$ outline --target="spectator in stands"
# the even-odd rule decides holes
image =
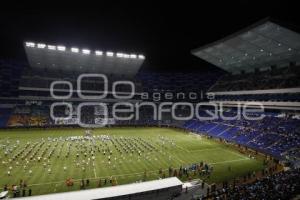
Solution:
[[[215,199],[289,199],[298,194],[300,190],[300,169],[290,170],[291,171],[282,172],[259,179],[252,183],[244,184],[237,186],[232,186],[223,188],[210,195]]]

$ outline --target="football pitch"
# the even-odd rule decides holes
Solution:
[[[4,185],[19,185],[22,179],[32,191],[32,195],[78,190],[82,179],[90,181],[89,185],[85,188],[94,188],[99,187],[99,180],[101,180],[101,187],[135,182],[143,180],[151,180],[169,176],[169,168],[176,169],[197,163],[204,162],[213,168],[210,176],[191,172],[188,177],[184,175],[179,178],[183,181],[189,179],[204,179],[209,183],[218,183],[238,177],[263,169],[263,160],[259,157],[252,159],[228,145],[210,139],[171,128],[125,128],[104,128],[92,130],[90,136],[86,137],[86,130],[81,128],[0,130],[0,180],[1,192]],[[68,187],[66,183],[66,179],[72,179],[73,185]],[[107,183],[103,184],[106,178]]]

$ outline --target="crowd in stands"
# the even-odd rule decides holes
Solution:
[[[78,117],[77,108],[78,106],[75,102],[72,107],[73,112],[70,119],[66,120],[55,120],[51,118],[50,113],[50,104],[40,105],[20,105],[10,109],[10,113],[6,109],[0,109],[0,123],[2,128],[9,127],[45,127],[58,125],[67,126],[78,126]],[[137,116],[135,116],[130,120],[113,120],[112,114],[113,113],[109,112],[107,117],[109,120],[108,125],[114,125],[125,126],[129,125],[136,126],[146,125],[150,126],[161,125],[169,125],[181,123],[172,119],[170,113],[162,113],[162,120],[157,120],[154,115],[152,106],[144,106],[139,109]],[[103,109],[98,110],[98,107],[89,107],[81,107],[81,122],[85,124],[90,124],[92,125],[101,123],[101,117]],[[70,112],[68,107],[64,106],[56,106],[53,111],[53,115],[57,118],[63,118],[69,116]],[[128,117],[128,113],[119,113],[118,116],[123,117]],[[107,104],[108,111],[112,110],[112,104]]]
[[[286,67],[263,71],[250,73],[241,74],[233,75],[226,75],[219,80],[210,90],[215,92],[222,91],[231,91],[254,90],[274,89],[291,88],[300,87],[300,72],[297,66],[290,66]]]
[[[196,92],[201,90],[206,91],[210,88],[209,87],[215,83],[221,74],[220,72],[216,71],[217,72],[205,73],[193,72],[185,73],[173,72],[175,73],[165,72],[160,73],[148,72],[140,72],[136,78],[142,82],[143,91],[150,92],[179,92]]]
[[[299,195],[300,187],[300,169],[291,169],[293,170],[284,171],[277,173],[268,175],[262,178],[258,179],[252,183],[250,183],[239,185],[231,185],[218,190],[211,195],[210,199],[222,200],[229,199],[241,199],[245,200],[260,199],[276,200],[281,199],[291,199],[297,195]]]
[[[7,126],[9,127],[11,126],[15,127],[19,126],[23,127],[38,126],[45,126],[47,123],[47,119],[48,118],[39,116],[21,115],[12,115],[9,119]]]
[[[47,110],[45,107],[36,106],[32,105],[31,106],[27,106],[23,105],[25,106],[16,106],[8,117],[1,122],[3,122],[2,127],[17,127],[46,126],[48,123],[50,118],[49,117],[49,106]],[[5,121],[6,119],[6,125],[5,123],[4,125]]]
[[[247,94],[229,95],[215,95],[214,100],[235,101],[271,101],[290,102],[299,102],[300,100],[300,93],[276,93],[274,94]]]

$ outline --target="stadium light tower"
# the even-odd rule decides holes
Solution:
[[[38,43],[37,45],[37,49],[38,48],[42,49],[46,47],[46,44],[40,43]]]
[[[145,56],[140,54],[139,56],[138,54],[138,58],[141,59],[145,59]]]
[[[74,47],[72,47],[71,50],[71,52],[76,53],[80,52],[79,51],[79,49]]]
[[[90,54],[90,50],[88,49],[82,49],[82,53],[87,55]]]
[[[96,56],[100,56],[103,55],[103,52],[98,50],[96,50],[95,53]]]
[[[116,56],[119,58],[123,58],[124,56],[124,54],[122,53],[116,53]]]
[[[57,46],[57,49],[60,51],[65,51],[66,49],[66,47],[64,46]]]
[[[135,54],[130,54],[130,58],[135,59],[137,58],[137,55]]]
[[[48,45],[48,49],[51,50],[56,50],[56,46],[52,45]]]
[[[109,51],[105,53],[107,54],[106,55],[109,57],[113,57],[114,55],[114,53]]]
[[[126,53],[122,51],[113,51],[111,50],[103,51],[95,49],[89,49],[88,47],[80,48],[76,45],[72,46],[66,46],[62,44],[57,45],[54,43],[50,44],[41,42],[24,41],[23,46],[24,44],[25,49],[31,68],[39,68],[42,66],[46,68],[50,68],[51,70],[66,66],[71,69],[65,69],[68,70],[75,69],[79,71],[84,71],[81,69],[89,69],[89,72],[94,73],[106,73],[115,74],[119,76],[121,74],[129,77],[133,76],[137,73],[144,61],[145,57],[143,54],[133,53]],[[79,62],[77,65],[74,61],[74,59]],[[101,64],[101,68],[97,67]],[[113,69],[110,67],[113,66]]]
[[[35,43],[31,42],[27,42],[25,43],[27,47],[35,47]]]

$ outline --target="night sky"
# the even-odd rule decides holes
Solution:
[[[237,1],[218,1],[212,0],[207,2],[199,0],[198,3],[189,3],[174,1],[167,3],[161,3],[164,1],[145,1],[114,3],[109,4],[99,1],[99,5],[88,5],[84,2],[78,4],[70,2],[65,4],[53,2],[50,6],[44,3],[31,5],[26,2],[8,6],[1,6],[0,11],[1,39],[0,58],[21,61],[27,61],[22,42],[27,40],[52,44],[61,44],[68,47],[75,46],[81,48],[118,51],[132,53],[142,53],[147,57],[143,67],[147,69],[180,70],[204,70],[213,69],[211,65],[191,55],[190,50],[222,38],[262,19],[268,17],[281,21],[291,26],[294,30],[299,31],[300,19],[299,14],[299,6],[289,1],[254,1],[249,0]]]

